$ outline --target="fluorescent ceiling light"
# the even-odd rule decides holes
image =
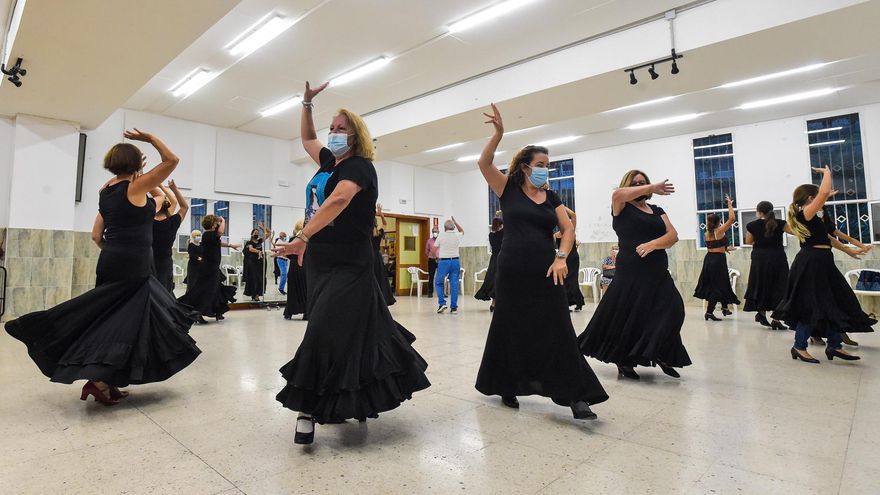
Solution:
[[[633,130],[653,127],[672,124],[696,119],[702,115],[701,113],[692,113],[690,114],[686,114],[670,117],[647,121],[642,122],[629,125],[627,128]]]
[[[583,136],[566,136],[564,137],[556,138],[548,140],[534,144],[537,146],[549,147],[554,145],[568,143],[576,140],[581,138]]]
[[[726,157],[730,157],[734,156],[734,153],[725,153],[727,154],[722,154],[714,155],[699,157],[695,157],[696,160],[702,160],[720,158]]]
[[[383,56],[330,80],[329,85],[332,86],[337,86],[346,84],[356,79],[360,78],[381,68],[388,64],[392,59]]]
[[[266,117],[274,115],[280,113],[289,109],[296,105],[301,103],[303,100],[302,96],[297,95],[282,101],[264,110],[260,111],[261,117]]]
[[[459,162],[467,162],[471,161],[478,160],[481,155],[480,154],[476,154],[474,155],[470,155],[461,157],[456,160]],[[496,156],[505,152],[503,151],[496,151],[494,156]]]
[[[455,143],[427,150],[425,151],[428,152],[435,152],[442,151],[455,148],[460,146],[464,144],[463,142],[458,142],[460,143]]]
[[[208,69],[199,68],[190,73],[183,79],[173,86],[170,90],[175,97],[188,97],[212,80],[218,75],[207,70]]]
[[[535,0],[507,0],[475,13],[448,26],[447,29],[449,33],[457,33],[471,28],[497,18],[514,10],[534,1]]]
[[[693,147],[693,150],[704,149],[723,146],[732,145],[732,142],[727,142],[723,143],[714,144],[698,146]]]
[[[843,129],[842,125],[841,126],[833,127],[821,129],[818,129],[806,131],[806,134],[812,134],[826,132],[838,131]]]
[[[631,109],[646,106],[662,103],[674,99],[678,97],[679,95],[663,97],[638,103],[620,107],[609,110],[601,113],[609,113]]]
[[[810,144],[809,147],[814,147],[830,145],[843,143],[847,140],[843,139],[838,139],[840,140],[835,140],[831,141],[821,142]]]
[[[242,33],[225,47],[231,55],[245,57],[252,53],[278,36],[294,24],[294,20],[282,16],[278,14],[269,14]]]
[[[553,178],[549,178],[548,181],[555,181],[567,179],[573,179],[574,177],[574,175],[570,175],[568,176],[564,176]]]
[[[219,211],[228,210],[228,207],[224,207],[220,208],[218,208],[214,211]]]
[[[829,95],[837,91],[837,88],[824,88],[818,90],[810,91],[788,95],[780,97],[754,101],[743,104],[738,108],[743,109],[750,109],[792,102]]]
[[[806,72],[818,69],[829,64],[827,63],[818,63],[798,68],[774,73],[724,84],[719,87],[724,88],[731,88],[756,83]]]
[[[0,57],[0,62],[7,66],[11,57],[11,52],[19,29],[21,20],[25,6],[27,0],[14,0],[8,25],[2,47],[3,51]],[[5,76],[0,79],[0,85],[6,78]]]
[[[539,126],[535,126],[516,130],[510,131],[505,131],[504,135],[507,136],[525,132],[544,127],[544,125],[537,125]]]

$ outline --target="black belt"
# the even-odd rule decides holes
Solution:
[[[458,257],[452,257],[450,258],[439,258],[440,261],[449,260],[457,260],[460,258]]]

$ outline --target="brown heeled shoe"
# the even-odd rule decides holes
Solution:
[[[91,381],[87,381],[83,387],[80,399],[86,401],[89,395],[93,396],[96,402],[98,402],[106,406],[110,406],[118,404],[118,401],[108,397],[102,390],[98,388],[96,384]]]
[[[124,391],[120,390],[116,387],[110,386],[109,389],[110,398],[117,401],[126,398],[130,395],[128,391]]]

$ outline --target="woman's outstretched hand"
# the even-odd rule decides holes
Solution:
[[[652,184],[653,193],[660,195],[669,195],[675,192],[674,185],[667,179],[664,181]]]
[[[310,82],[306,81],[305,91],[303,97],[303,102],[311,102],[315,96],[316,96],[321,92],[329,85],[329,81],[322,84],[314,89],[310,88]]]
[[[501,115],[497,107],[494,103],[490,103],[493,114],[483,113],[484,116],[490,120],[484,122],[493,124],[496,134],[503,134],[504,130],[502,119]]]
[[[303,256],[307,247],[307,243],[298,238],[294,238],[291,242],[280,242],[276,244],[274,248],[272,248],[272,252],[280,256],[286,256],[293,255],[297,256],[297,262],[299,266],[303,266]]]

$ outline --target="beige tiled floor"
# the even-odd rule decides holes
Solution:
[[[880,493],[880,336],[859,335],[861,363],[823,362],[820,366],[794,362],[788,356],[792,333],[767,331],[752,322],[751,314],[739,313],[724,323],[703,322],[699,308],[689,308],[683,336],[695,365],[684,370],[682,380],[673,380],[655,370],[644,370],[641,383],[619,381],[613,366],[590,361],[612,398],[595,408],[599,422],[576,422],[568,411],[542,398],[522,398],[519,412],[501,407],[499,399],[481,396],[473,387],[490,316],[485,304],[466,298],[458,315],[435,315],[432,300],[402,297],[392,310],[398,320],[418,336],[416,347],[428,361],[432,386],[398,409],[368,422],[318,427],[316,445],[306,448],[292,444],[295,414],[279,407],[273,396],[282,385],[277,369],[291,357],[306,327],[302,321],[284,321],[279,310],[233,311],[225,322],[192,329],[204,353],[191,367],[165,383],[132,388],[132,398],[113,408],[78,401],[78,387],[50,384],[28,359],[24,347],[3,333],[0,337],[0,440],[0,493],[359,493],[530,493],[687,494]],[[590,310],[572,314],[576,330],[581,331],[591,315]]]

